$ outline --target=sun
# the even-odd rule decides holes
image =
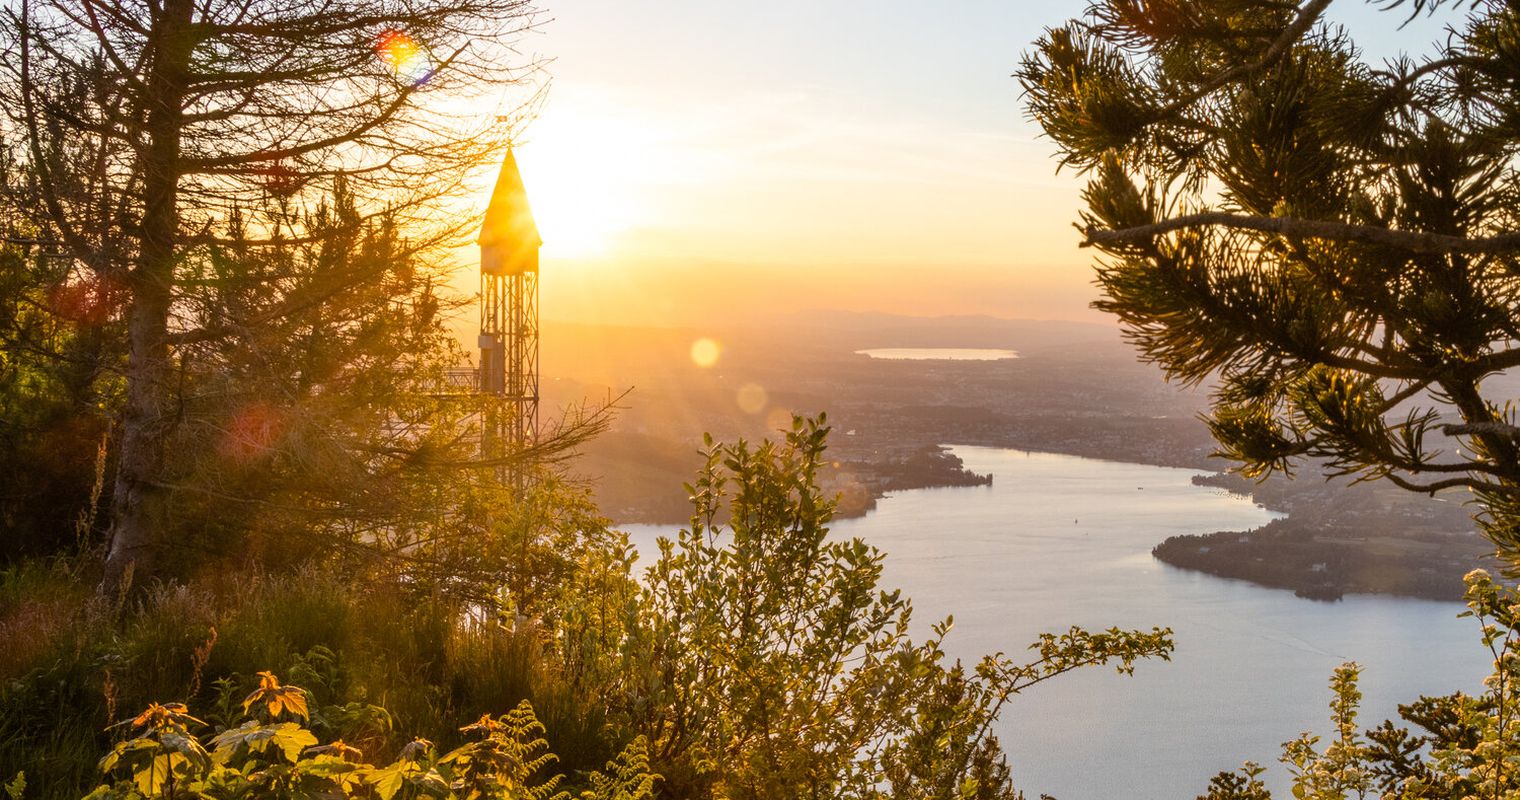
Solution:
[[[652,133],[634,120],[601,110],[552,108],[534,123],[515,152],[543,242],[544,256],[574,259],[592,258],[611,254],[621,236],[649,220],[651,213],[651,190],[654,179],[647,146],[652,144]]]

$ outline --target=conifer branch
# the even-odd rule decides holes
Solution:
[[[1520,252],[1520,232],[1511,232],[1488,237],[1473,238],[1437,233],[1404,231],[1332,221],[1236,214],[1227,212],[1202,212],[1123,229],[1103,230],[1091,225],[1085,229],[1083,247],[1130,242],[1185,229],[1215,227],[1254,231],[1293,237],[1365,243],[1426,254],[1458,253],[1500,255]]]
[[[1493,483],[1466,478],[1454,478],[1428,483],[1421,483],[1409,480],[1394,473],[1390,473],[1385,476],[1392,483],[1405,490],[1425,494],[1433,494],[1445,489],[1465,487],[1481,491],[1499,493],[1504,491],[1504,487]]]
[[[1261,57],[1251,62],[1234,67],[1218,74],[1187,94],[1152,113],[1149,118],[1151,122],[1167,119],[1221,88],[1237,80],[1247,77],[1267,68],[1277,61],[1308,31],[1330,5],[1333,0],[1313,0],[1299,10],[1297,18],[1274,40]]]
[[[1480,422],[1465,424],[1452,424],[1440,426],[1441,432],[1449,436],[1457,436],[1479,434],[1502,436],[1514,439],[1520,439],[1520,427],[1498,422]]]

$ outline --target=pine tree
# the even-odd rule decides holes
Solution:
[[[459,116],[462,97],[495,101],[531,67],[509,49],[535,17],[526,0],[83,0],[24,0],[0,12],[0,108],[4,120],[0,143],[0,202],[8,237],[71,259],[89,280],[117,294],[126,341],[113,488],[109,501],[110,537],[103,588],[110,592],[133,572],[141,581],[170,571],[177,475],[184,467],[173,445],[184,438],[185,368],[208,348],[232,348],[357,290],[369,275],[335,269],[297,274],[282,269],[352,265],[342,251],[386,224],[406,231],[390,239],[416,257],[471,224],[467,214],[442,214],[442,203],[458,191],[467,172],[501,149],[504,132],[489,117]],[[340,177],[356,218],[339,220],[318,210]],[[242,281],[243,298],[222,291],[208,307],[208,281],[233,281],[254,269],[261,281]]]
[[[1387,4],[1395,14],[1467,11],[1430,56],[1369,65],[1347,31],[1324,21],[1332,0],[1308,0],[1300,5],[1254,0],[1103,0],[1080,19],[1047,31],[1018,70],[1031,114],[1059,149],[1061,163],[1089,176],[1081,222],[1086,244],[1099,252],[1100,309],[1116,315],[1143,355],[1186,384],[1213,383],[1210,425],[1223,453],[1246,475],[1262,476],[1309,461],[1358,480],[1385,479],[1413,491],[1470,488],[1479,503],[1481,527],[1509,558],[1520,556],[1520,425],[1494,377],[1520,365],[1520,194],[1513,160],[1520,143],[1520,101],[1512,90],[1520,74],[1520,9],[1504,2]]]

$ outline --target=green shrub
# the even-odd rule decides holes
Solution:
[[[988,730],[1004,703],[1027,687],[1074,668],[1109,663],[1128,673],[1138,659],[1168,656],[1172,646],[1169,630],[1087,632],[1079,629],[1040,638],[1028,663],[991,655],[970,670],[948,662],[940,644],[951,626],[946,619],[924,643],[909,640],[910,603],[897,592],[880,588],[884,554],[860,540],[829,537],[834,504],[822,496],[817,480],[828,431],[823,418],[797,421],[783,443],[708,445],[707,466],[689,490],[695,506],[691,525],[673,541],[663,540],[626,633],[633,674],[629,717],[649,741],[654,769],[665,777],[671,796],[686,798],[859,798],[947,798],[1005,800],[1017,798],[1001,748]]]
[[[1139,659],[1169,655],[1170,631],[1071,631],[1041,637],[1027,663],[992,655],[970,668],[948,661],[941,647],[948,619],[924,642],[909,639],[909,601],[879,586],[884,555],[862,542],[829,536],[833,507],[816,484],[828,430],[822,418],[798,421],[782,443],[709,445],[707,465],[689,490],[695,501],[692,525],[662,549],[641,583],[631,576],[633,554],[625,537],[570,537],[541,577],[520,575],[495,594],[442,581],[351,575],[316,566],[283,575],[233,574],[150,588],[125,606],[78,596],[66,572],[15,574],[38,597],[59,597],[58,612],[28,617],[45,645],[18,661],[0,689],[0,777],[24,772],[45,797],[78,797],[97,785],[96,756],[105,750],[111,779],[97,797],[176,796],[193,786],[209,797],[319,794],[488,797],[557,795],[559,783],[536,779],[553,751],[565,772],[579,777],[610,761],[624,741],[639,741],[605,772],[574,780],[599,797],[641,798],[654,790],[649,774],[662,774],[661,794],[684,798],[946,798],[1002,800],[1019,797],[990,724],[1006,702],[1028,686],[1084,665],[1111,664],[1128,673]],[[16,591],[0,584],[0,626],[22,617]],[[266,668],[289,677],[304,689],[281,687]],[[150,709],[122,725],[120,709]],[[446,755],[398,735],[422,735]]]
[[[601,772],[592,772],[583,782],[587,788],[575,795],[560,789],[566,777],[549,772],[557,759],[549,750],[544,727],[526,700],[498,718],[483,714],[478,721],[459,729],[473,739],[441,756],[430,741],[415,738],[385,767],[365,761],[364,751],[340,738],[323,742],[312,728],[308,694],[301,688],[282,684],[272,673],[261,672],[258,687],[241,702],[242,715],[237,724],[218,730],[191,715],[184,703],[154,704],[121,727],[129,727],[134,735],[115,744],[98,765],[107,780],[88,795],[89,800],[172,800],[176,798],[376,798],[383,800],[422,798],[473,800],[640,800],[651,797],[658,776],[650,773],[643,740],[634,740]]]

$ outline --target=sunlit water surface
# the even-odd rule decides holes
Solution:
[[[989,361],[1019,358],[1017,351],[1002,349],[960,348],[879,348],[854,351],[874,359],[887,360],[906,360],[919,361],[926,360]]]
[[[1417,695],[1477,690],[1489,667],[1471,619],[1457,619],[1461,605],[1354,594],[1335,604],[1305,600],[1288,592],[1171,568],[1151,558],[1150,548],[1170,535],[1252,528],[1273,517],[1243,497],[1189,483],[1192,471],[989,448],[956,446],[954,450],[971,470],[995,475],[992,486],[920,490],[891,494],[867,517],[835,523],[836,535],[861,537],[888,553],[884,581],[912,597],[919,629],[951,613],[956,619],[946,650],[969,662],[990,651],[1018,655],[1037,634],[1073,626],[1173,627],[1177,646],[1171,662],[1144,662],[1131,678],[1095,667],[1035,687],[1007,705],[997,732],[1009,753],[1015,782],[1030,798],[1046,792],[1060,798],[1193,798],[1202,792],[1210,775],[1248,759],[1270,764],[1269,785],[1277,797],[1289,797],[1287,772],[1275,761],[1282,743],[1306,729],[1328,732],[1328,677],[1335,666],[1352,659],[1364,665],[1362,727],[1371,727]],[[642,553],[653,553],[656,535],[672,535],[673,527],[625,526]]]

